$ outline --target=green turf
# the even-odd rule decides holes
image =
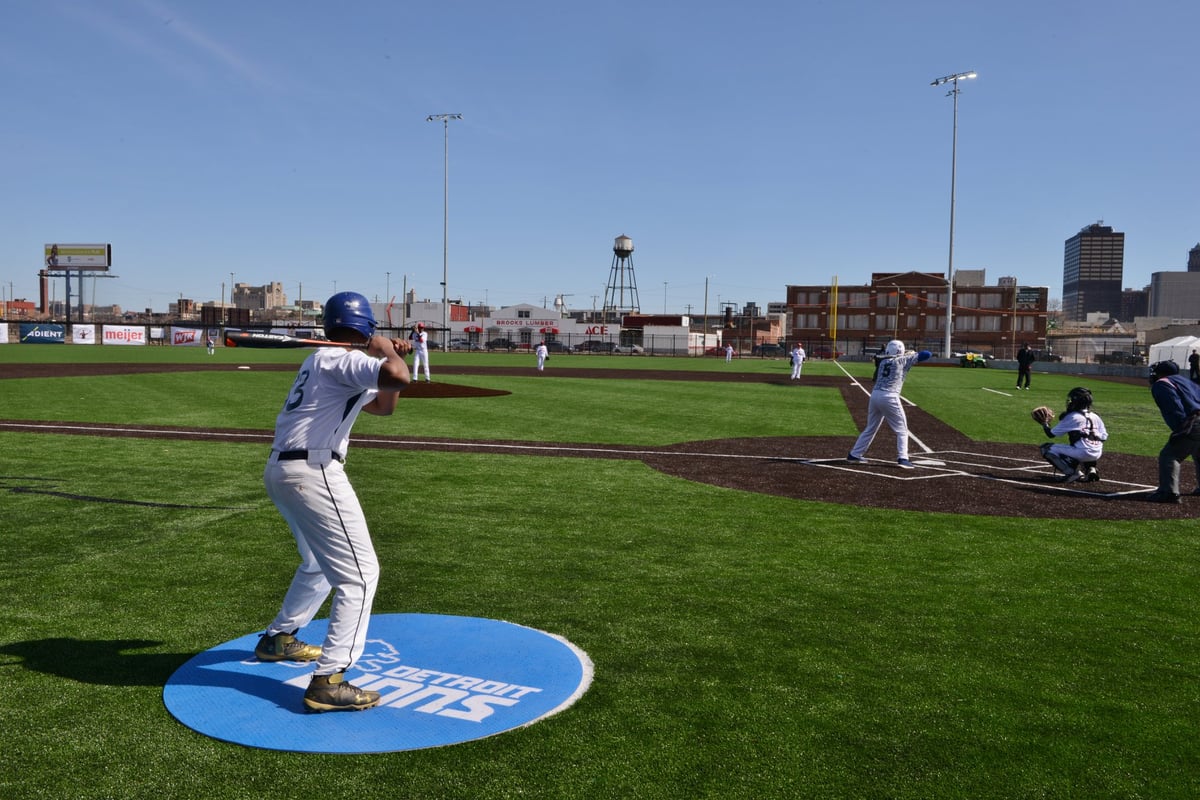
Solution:
[[[9,603],[1,621],[0,798],[250,798],[285,795],[380,798],[1131,798],[1188,798],[1200,795],[1200,625],[1194,608],[1200,573],[1196,523],[1035,520],[896,512],[789,500],[689,483],[629,461],[354,449],[348,467],[366,508],[384,569],[375,608],[379,613],[445,613],[505,619],[561,634],[588,652],[596,666],[595,682],[575,707],[526,729],[449,748],[374,756],[312,756],[254,750],[210,740],[175,722],[161,705],[162,684],[190,655],[260,628],[273,616],[295,562],[294,544],[261,488],[263,445],[0,433],[0,511],[4,518],[0,585]],[[381,433],[654,444],[687,438],[855,433],[835,390],[765,384],[568,380],[474,376],[460,380],[511,388],[508,398],[410,402],[420,410],[368,421]],[[290,374],[250,373],[0,382],[0,415],[268,429]],[[911,374],[906,395],[979,439],[1038,442],[1036,425],[1021,416],[1041,401],[1058,407],[1077,378],[1035,375],[1035,390],[1006,398],[1002,373],[920,367]],[[1144,387],[1091,381],[1099,407],[1131,452],[1154,453],[1165,433]]]

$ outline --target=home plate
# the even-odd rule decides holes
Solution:
[[[915,458],[910,460],[915,466],[936,467],[942,467],[946,466],[945,462],[935,459]]]

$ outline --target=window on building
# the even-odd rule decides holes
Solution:
[[[846,302],[847,307],[869,307],[870,303],[870,292],[845,292]]]
[[[982,293],[979,298],[979,308],[984,309],[999,309],[1003,307],[1002,303],[1003,295],[998,293]]]

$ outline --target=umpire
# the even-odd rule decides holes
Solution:
[[[1179,475],[1181,462],[1190,456],[1196,468],[1197,487],[1192,494],[1200,494],[1200,427],[1200,386],[1179,374],[1179,366],[1172,360],[1151,364],[1149,378],[1152,395],[1171,434],[1159,455],[1159,482],[1157,490],[1145,498],[1151,502],[1179,504]]]

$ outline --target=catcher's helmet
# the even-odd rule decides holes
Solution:
[[[1149,382],[1153,383],[1159,379],[1166,376],[1179,374],[1180,371],[1178,365],[1172,360],[1163,360],[1150,365],[1148,378]]]
[[[374,333],[377,323],[373,315],[368,299],[363,295],[353,292],[342,292],[334,295],[325,303],[323,317],[323,325],[326,336],[333,339],[332,332],[340,327],[356,331],[370,338]]]
[[[1067,398],[1067,411],[1085,411],[1091,408],[1093,401],[1092,394],[1089,389],[1082,387],[1076,387],[1069,392]]]
[[[903,342],[899,340],[892,340],[887,343],[885,350],[885,356],[896,356],[903,355],[905,351],[905,346]]]

